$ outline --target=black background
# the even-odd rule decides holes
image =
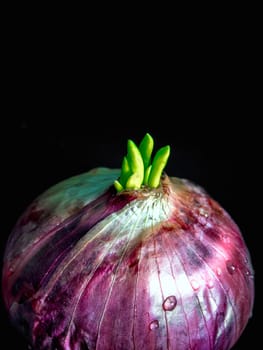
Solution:
[[[157,148],[167,144],[171,145],[171,155],[166,169],[167,175],[187,178],[203,186],[230,214],[239,226],[250,251],[255,273],[255,283],[260,271],[259,255],[261,251],[261,187],[262,178],[258,175],[262,160],[261,129],[258,120],[262,112],[258,72],[258,44],[244,27],[224,34],[215,32],[211,36],[203,32],[192,31],[182,38],[183,29],[172,38],[164,40],[165,36],[145,34],[140,41],[133,40],[133,34],[121,37],[103,32],[98,39],[91,34],[83,41],[62,30],[50,35],[40,31],[34,37],[32,27],[27,30],[24,22],[23,31],[17,30],[6,43],[2,100],[1,139],[1,196],[2,208],[0,246],[1,262],[7,238],[17,219],[34,198],[55,183],[98,166],[119,167],[126,152],[126,142],[129,137],[138,143],[147,131],[154,137]],[[259,339],[256,329],[259,322],[259,306],[260,294],[257,283],[253,316],[233,350],[246,349]],[[10,324],[1,300],[1,332],[8,341],[8,349],[27,350],[27,345]]]

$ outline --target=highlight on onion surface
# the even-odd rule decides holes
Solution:
[[[159,349],[182,350],[229,350],[240,336],[252,314],[254,295],[253,269],[249,253],[239,228],[224,209],[201,187],[187,180],[168,176],[164,171],[170,152],[170,146],[164,146],[154,154],[154,141],[147,133],[138,146],[128,139],[127,152],[123,159],[121,169],[98,168],[58,183],[36,198],[20,217],[10,235],[6,245],[2,278],[2,289],[5,304],[13,324],[25,336],[32,347],[39,350],[55,349],[76,350],[80,349],[99,350],[155,350]]]

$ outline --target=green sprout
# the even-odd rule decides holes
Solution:
[[[146,133],[139,146],[139,148],[132,140],[128,140],[127,147],[127,155],[123,158],[121,172],[119,179],[114,181],[114,185],[117,192],[124,190],[137,190],[144,186],[151,188],[156,188],[159,186],[164,167],[166,166],[170,153],[170,146],[166,146],[159,149],[156,153],[151,164],[151,160],[154,143],[153,139],[149,133]]]

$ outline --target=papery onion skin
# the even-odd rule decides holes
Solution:
[[[124,191],[117,194],[112,184],[119,174],[119,169],[100,168],[64,181],[47,191],[33,202],[18,221],[8,241],[5,252],[2,285],[4,300],[13,323],[24,334],[35,349],[44,350],[49,349],[144,350],[168,349],[175,350],[224,350],[232,347],[243,331],[252,313],[254,298],[253,270],[249,253],[239,229],[226,211],[201,188],[189,181],[163,175],[159,189]]]

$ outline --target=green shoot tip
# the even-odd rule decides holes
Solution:
[[[152,137],[149,133],[146,133],[138,147],[130,138],[127,143],[127,155],[123,159],[120,177],[114,183],[115,188],[118,193],[124,190],[137,190],[145,186],[149,188],[156,188],[159,186],[161,177],[168,160],[170,153],[170,146],[164,146],[157,151],[151,164],[152,153],[154,145],[154,141]]]

